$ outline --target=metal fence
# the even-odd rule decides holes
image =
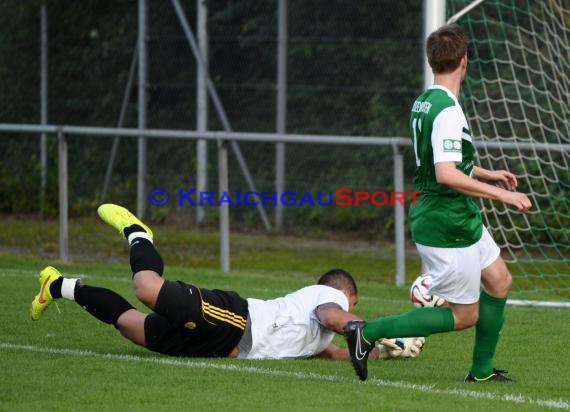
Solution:
[[[369,0],[358,3],[288,0],[271,3],[244,2],[237,7],[224,1],[192,2],[153,0],[121,0],[105,3],[93,1],[82,3],[8,0],[1,5],[0,23],[4,41],[0,53],[5,71],[4,105],[0,113],[3,131],[43,135],[38,146],[29,139],[18,150],[19,162],[32,161],[35,176],[41,176],[39,203],[40,215],[47,204],[56,205],[45,193],[58,180],[60,225],[60,257],[67,256],[67,198],[89,201],[112,197],[123,173],[136,178],[137,213],[144,217],[148,187],[160,181],[180,182],[183,175],[202,189],[219,184],[216,174],[225,162],[208,162],[226,149],[224,144],[206,146],[207,140],[226,142],[236,161],[228,164],[229,185],[237,190],[279,191],[348,186],[363,190],[396,190],[410,180],[411,172],[404,168],[405,139],[370,138],[382,134],[400,136],[406,133],[407,105],[422,87],[422,4]],[[269,211],[258,205],[246,211],[232,212],[232,221],[252,222],[269,231],[304,224],[302,215],[285,216],[280,204]],[[403,279],[403,209],[393,212],[386,207],[381,216],[370,210],[368,220],[396,222],[380,236],[396,234],[401,253],[397,279]],[[221,269],[229,269],[228,237],[221,232]],[[67,161],[84,163],[89,172],[68,173]],[[58,136],[57,150],[52,146],[46,135]],[[187,161],[185,168],[159,167]],[[112,145],[96,136],[114,137]],[[338,145],[352,145],[349,155]],[[373,156],[367,152],[372,144],[378,147]],[[57,176],[51,165],[59,157]],[[7,206],[8,212],[30,212]],[[363,214],[354,210],[346,221]],[[205,218],[197,207],[197,221]],[[171,137],[188,143],[170,143]],[[396,51],[403,61],[393,61]],[[304,149],[309,142],[319,145]],[[227,213],[220,207],[221,220]],[[92,7],[98,13],[84,13]],[[40,146],[39,162],[34,158]],[[407,71],[395,70],[403,64]],[[8,159],[5,169],[13,167]],[[82,126],[50,126],[54,124]]]
[[[4,81],[1,93],[0,132],[33,135],[22,145],[17,137],[1,139],[0,144],[9,141],[0,163],[1,171],[22,170],[28,175],[39,176],[39,204],[41,214],[48,203],[57,208],[60,219],[59,255],[67,260],[69,199],[92,201],[115,197],[120,189],[137,198],[137,213],[144,215],[149,187],[169,180],[172,187],[191,180],[198,190],[216,186],[221,193],[231,187],[239,191],[297,191],[349,187],[359,190],[403,191],[411,188],[414,162],[403,162],[409,148],[408,138],[372,136],[406,136],[409,105],[422,88],[423,37],[445,16],[445,0],[411,2],[367,0],[361,2],[281,0],[277,3],[244,2],[239,9],[220,1],[185,3],[175,0],[116,0],[100,20],[82,9],[97,6],[102,2],[25,2],[6,0],[0,7],[0,30],[5,40],[0,48]],[[405,208],[396,203],[393,209],[352,210],[343,216],[342,231],[354,225],[361,228],[374,221],[374,237],[394,236],[397,285],[404,285],[405,241]],[[275,207],[269,210],[259,205],[232,213],[232,221],[252,222],[266,230],[282,229],[284,225],[304,225],[311,214],[298,214]],[[229,212],[224,204],[220,209],[220,269],[230,270]],[[569,150],[568,145],[517,143],[517,151]],[[338,223],[338,218],[319,215],[313,224],[325,227]],[[484,142],[485,148],[513,149],[510,143]],[[46,189],[57,184],[58,200],[46,200]],[[57,158],[57,175],[47,167]],[[82,163],[81,173],[68,173],[78,165],[72,163]],[[8,213],[22,211],[16,207],[7,206]],[[230,149],[236,162],[226,160]],[[197,221],[205,219],[197,207]],[[19,145],[17,156],[9,150]],[[129,175],[129,179],[118,179],[119,174]],[[39,146],[35,137],[42,134]]]
[[[334,145],[390,147],[393,151],[393,192],[405,192],[403,148],[410,146],[409,139],[400,137],[328,136],[251,133],[227,132],[200,132],[192,131],[123,129],[94,127],[39,125],[0,124],[0,132],[11,133],[43,134],[57,136],[58,146],[59,238],[59,258],[65,262],[69,257],[69,239],[68,230],[69,206],[68,139],[71,135],[80,137],[91,136],[118,136],[131,138],[170,139],[196,140],[201,139],[217,142],[218,154],[218,193],[228,193],[229,187],[227,143],[240,141],[278,143],[299,143],[305,145]],[[391,205],[394,210],[394,235],[396,266],[396,285],[405,284],[405,216],[404,205],[398,201]],[[225,272],[230,271],[229,216],[229,203],[223,203],[220,207],[220,269]],[[268,223],[259,201],[258,206],[260,220],[265,222],[266,228]],[[141,193],[137,197],[146,199],[147,193]],[[257,192],[254,185],[252,191]]]
[[[404,172],[404,149],[410,146],[410,139],[402,137],[329,136],[261,133],[221,132],[206,132],[167,130],[111,128],[71,126],[0,124],[0,132],[43,134],[57,136],[58,144],[59,242],[59,258],[64,261],[69,259],[69,240],[68,229],[69,207],[68,139],[74,136],[85,140],[87,136],[104,137],[112,137],[119,136],[127,138],[171,139],[192,140],[202,139],[217,142],[218,160],[218,194],[229,193],[228,152],[228,142],[257,142],[299,144],[308,145],[313,148],[327,145],[341,146],[388,147],[393,151],[392,171],[393,181],[392,191],[397,192],[406,192]],[[400,286],[405,284],[406,237],[405,232],[405,206],[395,201],[391,206],[393,210],[395,257],[395,283]],[[230,271],[230,219],[229,204],[225,202],[220,205],[219,221],[220,261],[220,269],[225,272]],[[498,142],[481,142],[487,149],[547,151],[570,152],[570,144],[530,144]],[[267,229],[268,222],[260,201],[256,204],[259,216]],[[146,200],[148,193],[143,193],[136,196]],[[255,185],[248,188],[253,192],[259,193]]]

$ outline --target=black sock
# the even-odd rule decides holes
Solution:
[[[139,225],[138,224],[134,224],[130,226],[125,228],[123,232],[126,239],[129,235],[136,232],[142,232],[147,233],[146,230]]]
[[[59,277],[58,279],[54,280],[50,286],[50,293],[52,297],[52,298],[57,299],[62,297],[61,290],[62,285],[63,281],[63,277]]]
[[[135,308],[127,301],[114,291],[108,289],[86,285],[82,285],[78,283],[75,289],[75,301],[92,315],[103,322],[117,326],[116,324],[119,317],[126,311]]]
[[[163,275],[164,265],[161,257],[154,247],[153,243],[146,239],[142,238],[135,238],[130,246],[130,263],[133,274],[143,270],[153,270],[161,276]]]

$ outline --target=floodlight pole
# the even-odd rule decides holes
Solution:
[[[405,206],[396,201],[394,204],[394,216],[395,222],[394,226],[395,230],[395,242],[396,264],[396,286],[402,286],[405,284],[405,271],[406,267],[405,262],[405,233],[404,229],[405,225]],[[393,165],[394,193],[404,193],[404,159],[402,147],[398,145],[393,145],[393,155],[394,163]]]
[[[46,126],[48,119],[48,49],[48,31],[47,8],[45,0],[41,6],[40,41],[41,48],[40,55],[40,123]],[[40,214],[43,219],[45,209],[46,186],[47,180],[47,135],[42,132],[40,139],[40,201]]]
[[[147,46],[146,42],[147,32],[147,0],[139,0],[138,5],[138,16],[139,20],[138,35],[138,128],[142,130],[146,129],[147,125],[146,89],[147,77]],[[145,137],[138,137],[138,156],[137,179],[137,216],[142,219],[145,217],[146,207],[146,188],[147,166],[147,142]]]
[[[58,180],[59,202],[59,257],[61,261],[67,262],[69,259],[69,245],[68,222],[68,212],[69,208],[68,201],[68,153],[66,136],[60,127],[57,132],[58,144]]]
[[[434,77],[431,68],[428,63],[425,51],[425,41],[432,32],[445,24],[446,8],[446,0],[424,0],[423,8],[424,6],[424,33],[423,37],[424,41],[424,47],[422,53],[424,60],[424,89],[426,89],[432,85]]]
[[[208,128],[208,100],[207,81],[208,59],[207,5],[205,0],[197,0],[197,28],[198,46],[202,57],[204,61],[204,65],[197,65],[197,82],[196,103],[197,131],[206,131]],[[207,190],[207,166],[208,162],[207,151],[207,140],[201,139],[196,142],[196,184],[197,192],[201,193]],[[205,222],[205,214],[204,207],[200,205],[196,207],[196,222],[199,224]]]
[[[225,207],[220,207],[219,223],[220,237],[220,270],[225,273],[230,272],[230,233],[229,226],[230,222],[229,213],[229,208],[226,203]],[[223,193],[228,193],[229,188],[228,171],[228,154],[227,143],[226,141],[218,140],[218,181],[220,195]]]
[[[425,41],[430,34],[438,28],[445,24],[446,8],[446,0],[424,0],[423,7],[424,16],[423,33],[423,43],[422,52],[424,64],[424,90],[428,88],[433,84],[434,78],[431,68],[428,62],[425,50]],[[425,267],[422,261],[422,273],[425,273]],[[398,278],[396,282],[398,285]]]
[[[287,104],[286,106],[287,89],[287,0],[279,0],[278,10],[278,47],[277,52],[278,56],[277,63],[277,116],[276,121],[278,134],[286,134]],[[275,189],[279,197],[285,190],[286,168],[286,145],[282,142],[276,143],[275,167]],[[277,231],[282,230],[284,225],[284,208],[281,202],[276,202],[275,213],[275,227]]]

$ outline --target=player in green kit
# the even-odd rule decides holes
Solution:
[[[428,37],[426,47],[428,60],[434,74],[434,84],[418,97],[411,108],[410,127],[417,167],[414,182],[414,190],[422,192],[415,206],[410,206],[409,221],[412,234],[426,271],[433,277],[430,292],[449,301],[449,307],[420,308],[400,315],[384,317],[369,321],[349,321],[344,328],[354,369],[361,380],[366,380],[368,354],[378,339],[402,336],[421,336],[464,329],[475,325],[476,330],[472,365],[465,382],[512,381],[493,366],[493,360],[503,322],[505,303],[513,280],[500,254],[500,250],[482,223],[481,211],[471,197],[489,198],[514,206],[524,214],[532,205],[527,195],[515,191],[517,180],[513,174],[505,170],[493,171],[474,166],[474,150],[472,136],[463,111],[458,102],[460,87],[466,73],[468,39],[464,30],[455,23],[441,27]]]

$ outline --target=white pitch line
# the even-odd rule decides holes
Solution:
[[[297,379],[323,381],[339,383],[352,383],[402,389],[447,396],[456,396],[465,398],[484,399],[519,404],[533,405],[555,409],[570,410],[570,404],[568,400],[561,399],[557,400],[551,399],[535,399],[519,394],[499,394],[459,389],[438,389],[433,385],[412,384],[398,381],[390,381],[373,378],[361,383],[354,378],[306,372],[296,372],[250,366],[245,366],[241,364],[223,364],[204,361],[186,360],[175,359],[166,357],[147,357],[132,355],[105,354],[89,351],[61,348],[49,348],[9,343],[0,343],[0,349],[9,350],[15,350],[73,356],[90,357],[111,360],[134,362],[143,362],[174,366],[207,369],[215,369],[234,372],[258,374]]]

